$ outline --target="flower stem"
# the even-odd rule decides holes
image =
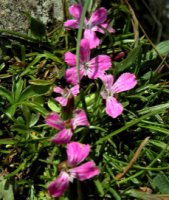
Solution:
[[[80,21],[80,25],[78,31],[77,38],[76,53],[76,65],[77,71],[78,83],[80,83],[80,41],[82,37],[83,26],[85,17],[90,1],[91,0],[86,0],[84,5]]]

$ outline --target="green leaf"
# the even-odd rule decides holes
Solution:
[[[167,176],[162,172],[158,173],[152,181],[152,185],[155,187],[157,187],[160,193],[165,194],[169,194],[169,180]]]
[[[54,82],[54,80],[50,79],[52,80],[47,80],[38,79],[34,80],[30,80],[29,83],[33,85],[39,85],[37,86],[41,85],[40,86],[52,85]]]
[[[115,200],[121,200],[121,198],[117,192],[112,188],[109,188],[109,190],[113,196]]]
[[[159,43],[156,47],[157,50],[161,56],[166,56],[169,52],[169,40],[165,40],[167,41],[163,41]],[[151,56],[153,60],[154,59],[157,57],[157,52],[153,49],[147,53],[146,57],[148,60]]]
[[[33,114],[35,113],[32,113],[31,118],[29,124],[29,126],[30,128],[34,126],[38,121],[40,117],[40,114],[39,113]]]
[[[12,130],[18,131],[16,132],[23,134],[27,133],[28,129],[27,128],[24,124],[16,124],[11,127],[12,129]]]
[[[14,92],[13,90],[14,94],[14,99],[16,103],[19,101],[20,96],[23,89],[24,81],[21,79],[20,79],[15,82],[14,83],[14,88],[13,86]]]
[[[119,64],[117,67],[117,71],[120,72],[121,72],[134,65],[138,65],[138,63],[142,48],[140,47],[142,46],[139,46],[130,51],[127,57],[121,62]]]
[[[160,132],[165,134],[169,136],[169,130],[164,128],[150,125],[145,125],[139,124],[138,126],[143,128],[148,129],[152,131]]]
[[[0,139],[0,144],[12,145],[13,144],[14,144],[18,142],[10,138],[5,138],[7,139]]]
[[[13,187],[9,180],[5,179],[2,177],[0,177],[0,199],[7,200],[14,200]]]
[[[98,179],[94,181],[96,186],[98,190],[102,197],[104,195],[104,191],[101,183]]]
[[[48,114],[48,111],[42,106],[37,103],[27,102],[26,101],[22,102],[23,105],[28,106],[32,109],[39,112],[43,115],[44,115],[44,116]]]
[[[44,56],[48,59],[50,59],[58,63],[63,64],[65,63],[55,55],[47,51],[45,51]]]
[[[99,139],[96,143],[96,144],[103,143],[101,142],[106,141],[112,137],[116,135],[133,126],[137,124],[143,120],[149,117],[160,113],[165,111],[168,107],[169,109],[169,103],[165,103],[167,104],[162,104],[155,106],[154,107],[154,111],[152,108],[151,112],[147,112],[147,109],[145,113],[147,114],[140,116],[142,117],[136,118],[130,121],[123,126],[121,128],[117,129],[109,134]]]
[[[169,145],[168,147],[167,144],[161,141],[157,140],[149,140],[149,143],[154,145],[154,146],[158,147],[162,149],[166,149],[168,152],[169,148]],[[167,148],[165,147],[167,146]]]
[[[30,26],[31,34],[37,39],[41,40],[45,38],[46,40],[46,28],[45,26],[41,21],[34,18],[29,14],[27,12],[26,15],[30,21]]]
[[[48,107],[54,112],[58,112],[56,113],[60,112],[61,108],[57,105],[56,101],[50,99],[48,102]]]
[[[18,104],[14,104],[12,105],[6,109],[6,110],[5,114],[11,119],[12,119],[16,111],[17,105]]]
[[[41,95],[46,93],[47,91],[48,93],[49,87],[50,86],[28,86],[28,87],[24,89],[20,97],[19,101],[21,102],[25,100],[30,98],[35,97],[41,96]]]
[[[2,86],[0,86],[0,95],[4,97],[12,104],[13,100],[12,95],[12,93],[4,87]]]
[[[128,196],[134,197],[141,200],[162,200],[166,198],[166,200],[169,198],[169,195],[162,195],[148,194],[149,193],[138,191],[140,190],[130,189],[132,190],[128,190],[125,194],[130,195]]]
[[[3,64],[0,64],[0,71],[5,67],[5,63],[1,63]]]
[[[33,70],[30,68],[40,61],[41,58],[44,57],[44,54],[38,54],[35,58],[26,68],[21,74],[20,76],[23,76],[27,74]]]
[[[8,78],[13,76],[10,74],[0,74],[0,79],[3,79]]]
[[[22,117],[22,121],[21,124],[24,124],[25,126],[25,123],[28,128],[30,120],[31,119],[31,115],[30,108],[26,106],[21,105],[20,107],[22,111],[24,118],[24,120]]]
[[[142,115],[145,114],[153,112],[157,112],[157,115],[159,111],[163,110],[167,110],[169,107],[169,103],[163,103],[165,104],[161,104],[150,107],[148,107],[138,111],[138,113]]]

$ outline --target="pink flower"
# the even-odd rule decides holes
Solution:
[[[66,106],[68,102],[68,100],[72,98],[72,97],[76,97],[79,92],[79,85],[76,85],[70,89],[67,88],[63,89],[59,87],[54,87],[54,90],[53,91],[59,94],[61,94],[61,96],[55,98],[56,101],[59,102],[62,106]]]
[[[80,45],[80,79],[84,76],[88,76],[88,78],[93,79],[95,79],[102,76],[105,72],[107,70],[111,67],[111,59],[109,56],[105,55],[99,55],[91,59],[90,58],[90,52],[89,43],[87,39],[82,39]],[[65,62],[70,66],[70,68],[66,70],[65,77],[68,83],[70,83],[74,85],[77,84],[78,80],[77,81],[76,62],[76,55],[70,52],[66,52],[64,58]]]
[[[50,195],[54,197],[58,197],[62,195],[64,192],[69,186],[69,179],[70,179],[68,174],[67,173],[63,171],[64,172],[61,172],[57,179],[56,178],[53,182],[52,181],[48,187],[48,191]]]
[[[73,113],[73,118],[65,121],[62,120],[58,114],[53,112],[46,117],[45,121],[47,125],[56,129],[60,131],[50,140],[54,143],[59,144],[64,144],[69,143],[72,137],[73,133],[72,131],[76,129],[77,126],[88,126],[90,125],[88,121],[87,117],[85,113],[82,109],[76,109]]]
[[[81,181],[89,179],[99,174],[101,172],[100,171],[93,161],[89,161],[79,166],[78,165],[86,159],[88,155],[90,150],[90,146],[87,144],[83,144],[76,142],[72,142],[67,145],[67,154],[68,160],[62,164],[62,167],[60,167],[61,172],[57,178],[49,184],[48,189],[49,194],[53,197],[57,197],[61,196],[68,187],[69,186],[69,182],[73,182],[74,177],[75,178]]]
[[[105,88],[102,92],[101,94],[104,100],[105,98],[106,102],[106,113],[113,118],[115,118],[119,116],[122,112],[123,111],[123,107],[122,104],[120,104],[114,96],[114,95],[124,91],[130,90],[130,89],[134,88],[137,83],[135,75],[130,73],[123,73],[116,81],[114,84],[114,79],[112,75],[106,75],[101,78],[104,84]]]
[[[114,29],[109,27],[108,23],[104,23],[107,19],[107,11],[105,8],[101,7],[93,13],[89,19],[88,21],[85,17],[84,24],[84,30],[85,28],[84,34],[84,38],[88,39],[89,41],[90,47],[91,49],[96,47],[99,45],[100,41],[95,32],[105,33],[104,29],[106,29],[110,32],[115,32],[115,30]],[[82,13],[83,8],[82,7],[80,4],[75,4],[69,7],[69,12],[74,18],[75,19],[67,20],[64,24],[64,25],[67,29],[68,28],[78,29],[80,24],[80,20]]]

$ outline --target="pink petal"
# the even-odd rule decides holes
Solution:
[[[86,29],[84,32],[84,38],[88,39],[89,43],[90,49],[96,48],[100,43],[100,39],[97,37],[95,32],[89,29]]]
[[[49,184],[48,189],[49,194],[53,197],[57,197],[61,196],[64,192],[69,186],[69,179],[70,179],[69,175],[65,172],[61,172],[57,179],[56,179]]]
[[[80,163],[85,160],[89,153],[90,149],[90,145],[86,144],[82,144],[77,142],[69,142],[71,143],[67,144],[67,150],[68,164],[73,167],[74,166],[76,166]]]
[[[97,167],[93,161],[88,161],[90,162],[87,162],[83,164],[78,167],[70,169],[71,176],[75,178],[76,178],[81,181],[92,178],[93,177],[99,174],[100,172],[99,168]]]
[[[79,27],[79,23],[81,23],[77,20],[75,19],[71,19],[64,22],[64,27],[67,29],[71,28],[74,29],[78,29]]]
[[[106,100],[106,113],[113,118],[115,118],[119,116],[123,111],[123,106],[113,97],[109,98]]]
[[[109,56],[105,55],[99,55],[89,61],[88,64],[90,69],[88,75],[89,78],[94,79],[95,79],[101,76],[105,73],[106,70],[110,69],[111,65],[111,58]]]
[[[103,34],[106,32],[102,29],[104,28],[100,28],[99,26],[95,26],[90,29],[94,32],[99,32]]]
[[[90,125],[87,118],[85,111],[81,109],[77,109],[73,112],[73,116],[74,116],[72,120],[71,119],[71,123],[74,130],[77,126],[90,126]]]
[[[64,54],[64,60],[69,66],[74,67],[76,66],[76,55],[70,52],[68,52]]]
[[[53,91],[56,93],[58,93],[62,95],[64,94],[64,89],[63,89],[59,87],[54,87]]]
[[[59,103],[61,104],[59,105],[66,106],[68,102],[68,98],[62,97],[56,97],[55,100]]]
[[[65,144],[69,143],[71,139],[73,134],[71,130],[72,129],[64,129],[60,131],[50,140],[54,143],[57,144]]]
[[[108,23],[103,23],[105,24],[101,24],[101,28],[102,26],[104,29],[108,29],[106,30],[111,33],[115,33],[116,32],[115,29],[111,28]],[[104,31],[103,28],[102,30]]]
[[[56,129],[61,130],[64,128],[64,122],[63,122],[58,114],[53,112],[54,113],[50,113],[50,114],[46,116],[45,121],[47,125]]]
[[[107,94],[108,96],[107,91],[103,91],[102,90],[101,95],[103,99],[107,99]]]
[[[77,76],[76,67],[72,67],[68,69],[67,69],[65,73],[65,78],[67,82],[73,85],[77,85],[78,84],[78,80]],[[83,75],[83,71],[80,70],[80,81],[82,79]]]
[[[73,4],[73,5],[69,7],[69,13],[75,18],[80,20],[83,8],[81,4]]]
[[[105,28],[106,30],[107,31],[110,33],[115,33],[115,29],[114,29],[108,26],[110,25],[107,23],[103,24],[101,24],[99,28],[99,26],[95,26],[90,29],[95,32],[99,32],[103,34],[105,33]]]
[[[109,74],[108,76],[107,74],[101,77],[100,78],[105,86],[106,90],[110,91],[112,87],[114,81],[114,77],[113,76]]]
[[[118,93],[129,90],[135,87],[137,83],[136,76],[134,74],[130,73],[123,73],[117,80],[114,84],[112,88],[112,89],[114,93]]]
[[[85,39],[85,38],[81,40],[80,45],[80,58],[82,63],[89,61],[90,57],[90,48],[88,39]]]
[[[77,95],[78,93],[79,95],[79,87],[81,86],[77,85],[74,85],[76,86],[73,86],[70,90],[73,96],[76,97]]]
[[[107,18],[107,10],[104,8],[102,7],[100,8],[93,13],[88,22],[88,24],[92,27],[96,25],[101,25]]]

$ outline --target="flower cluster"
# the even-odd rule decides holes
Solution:
[[[60,131],[50,140],[56,144],[65,144],[69,143],[71,139],[73,134],[73,130],[75,130],[77,126],[89,126],[89,121],[88,123],[87,117],[85,113],[82,109],[77,109],[73,111],[73,118],[63,121],[57,113],[53,113],[49,114],[46,118],[46,124],[51,127],[52,127]]]
[[[55,99],[62,107],[64,112],[66,113],[66,117],[53,112],[46,116],[45,120],[47,125],[57,130],[57,133],[51,138],[51,142],[59,145],[66,144],[67,152],[67,160],[62,162],[58,167],[60,172],[59,176],[54,181],[49,184],[48,189],[49,194],[54,197],[58,197],[63,194],[65,190],[69,187],[69,185],[75,178],[81,181],[92,178],[100,173],[98,168],[93,161],[89,161],[80,165],[85,160],[89,154],[90,149],[90,145],[71,141],[73,136],[74,130],[79,126],[85,126],[90,127],[87,115],[83,109],[79,108],[74,108],[74,100],[80,92],[80,87],[77,76],[76,67],[76,55],[71,52],[66,52],[64,56],[64,61],[68,64],[68,68],[65,73],[65,78],[68,84],[72,84],[71,88],[54,87],[54,92],[58,95]],[[123,105],[117,101],[116,94],[117,94],[134,88],[137,83],[135,75],[128,72],[121,74],[119,78],[114,82],[114,78],[112,74],[108,74],[108,71],[111,67],[112,62],[110,56],[103,54],[91,57],[91,51],[100,44],[100,40],[96,34],[98,32],[104,34],[106,29],[109,33],[113,33],[116,31],[107,24],[107,11],[105,8],[101,7],[93,13],[89,19],[85,18],[83,29],[84,29],[83,36],[80,43],[80,65],[79,76],[81,81],[85,77],[92,80],[95,79],[100,79],[103,85],[101,95],[105,103],[105,111],[110,117],[115,118],[119,116],[123,111]],[[70,5],[69,11],[73,18],[68,20],[64,24],[65,29],[78,29],[83,9],[82,5],[78,4]]]
[[[50,183],[48,187],[49,194],[54,197],[58,197],[63,194],[66,189],[68,188],[69,184],[69,182],[72,182],[74,178],[75,178],[81,181],[89,179],[99,174],[99,169],[98,169],[93,161],[89,161],[84,163],[79,166],[79,164],[85,160],[88,155],[90,150],[90,146],[87,144],[81,144],[77,142],[70,142],[67,146],[67,155],[68,159],[67,160],[60,164],[60,173],[57,179]]]

